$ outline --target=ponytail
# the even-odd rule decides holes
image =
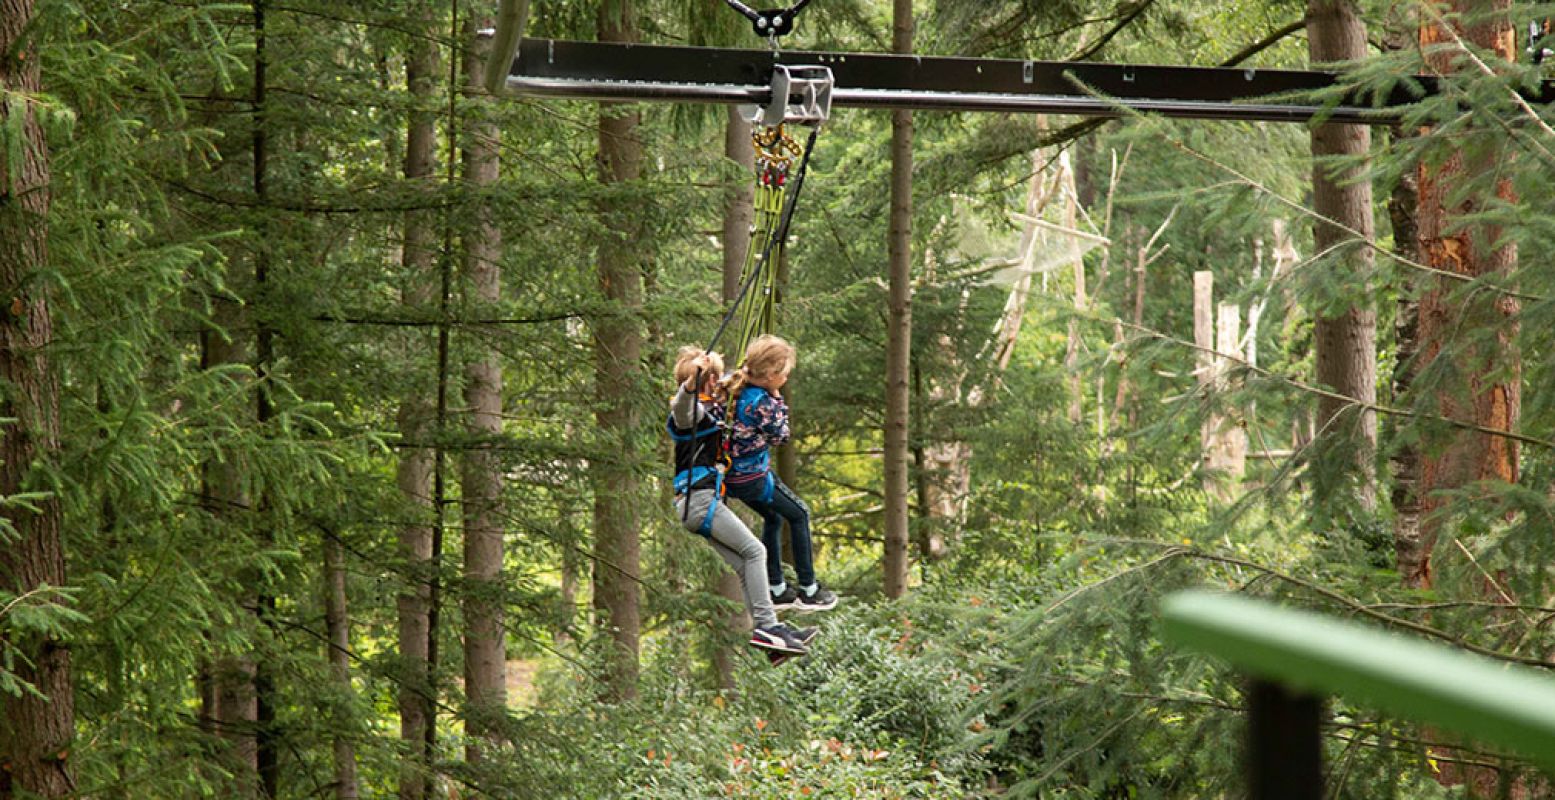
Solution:
[[[734,413],[741,393],[750,382],[750,374],[748,368],[742,365],[723,380],[722,385],[730,415]]]

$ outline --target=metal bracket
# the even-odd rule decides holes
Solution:
[[[786,123],[790,124],[819,125],[829,118],[834,80],[830,69],[823,66],[795,66],[775,64],[770,80],[771,98],[767,105],[742,105],[742,114],[747,121],[771,127]]]
[[[754,33],[761,37],[775,40],[792,32],[795,18],[811,0],[802,0],[787,8],[757,10],[738,0],[726,0],[728,5],[743,15],[751,22]]]

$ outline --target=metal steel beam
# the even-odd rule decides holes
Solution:
[[[1377,109],[1346,101],[1327,109],[1313,96],[1338,85],[1335,73],[1311,71],[1159,66],[803,51],[770,51],[524,39],[506,85],[516,93],[596,100],[766,104],[770,98],[768,80],[773,64],[827,66],[836,76],[831,102],[838,107],[1050,113],[1090,116],[1121,116],[1127,109],[1184,118],[1302,122],[1322,112],[1333,121],[1388,124],[1397,117],[1384,106],[1401,105],[1419,99],[1402,86]],[[1416,78],[1424,93],[1436,90],[1433,78]]]

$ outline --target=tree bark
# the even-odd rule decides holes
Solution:
[[[400,800],[424,800],[428,787],[427,736],[434,723],[435,708],[431,695],[429,660],[433,538],[432,481],[436,456],[429,444],[435,405],[422,381],[410,385],[401,403],[398,422],[401,435],[409,446],[401,450],[396,483],[415,519],[399,530],[398,550],[409,578],[398,598],[400,669],[399,707],[403,754],[399,791]],[[428,185],[433,174],[434,122],[433,93],[441,62],[434,41],[416,37],[406,64],[406,79],[414,107],[407,130],[404,171],[408,183]],[[404,288],[401,301],[411,315],[424,314],[435,298],[434,216],[425,210],[406,212],[403,245]]]
[[[1214,277],[1211,271],[1195,271],[1193,275],[1192,311],[1195,351],[1195,371],[1199,387],[1205,402],[1213,402],[1215,362]],[[1209,465],[1213,462],[1217,445],[1220,422],[1217,415],[1207,414],[1201,426],[1201,461],[1205,471],[1204,488],[1207,494],[1218,498],[1218,477],[1208,474]]]
[[[326,631],[329,643],[327,655],[332,678],[341,697],[352,697],[355,693],[352,683],[350,664],[350,628],[345,569],[344,548],[334,533],[327,533],[323,539],[323,549],[325,573],[325,588],[324,592]],[[360,796],[354,745],[351,737],[337,733],[332,743],[335,772],[335,800],[357,800]]]
[[[733,182],[725,193],[723,203],[722,242],[722,278],[721,299],[724,304],[732,303],[739,292],[741,273],[754,219],[754,190],[750,177],[754,168],[754,145],[751,139],[751,126],[742,116],[737,106],[729,106],[726,111],[724,138],[724,157],[741,168],[741,179]],[[730,360],[736,361],[744,354],[730,354]]]
[[[46,140],[32,98],[41,94],[42,82],[37,49],[32,40],[22,41],[34,17],[33,0],[0,0],[0,94],[22,99],[19,105],[0,104],[0,153],[19,152],[14,172],[0,156],[0,284],[7,292],[0,300],[0,385],[6,386],[0,409],[0,494],[6,498],[25,492],[43,492],[30,509],[13,503],[0,508],[0,516],[16,535],[0,547],[0,592],[20,597],[44,587],[64,587],[66,576],[60,500],[44,477],[60,452],[60,386],[46,352],[54,340],[47,282],[47,223],[50,206],[50,165]],[[0,799],[33,794],[47,798],[62,797],[74,791],[70,758],[74,727],[70,650],[65,643],[52,637],[17,632],[10,643],[21,655],[12,669],[43,696],[0,694]],[[15,112],[25,115],[19,122],[9,117]],[[21,142],[6,141],[19,132]]]
[[[502,374],[499,353],[489,345],[466,365],[464,397],[469,413],[466,429],[471,441],[463,453],[461,481],[464,530],[464,667],[468,712],[467,733],[471,736],[466,757],[472,764],[481,761],[483,748],[501,741],[500,720],[506,709],[506,661],[502,569],[504,557],[503,472],[495,445],[502,433]],[[491,104],[482,87],[489,42],[476,38],[473,18],[466,26],[466,41],[475,43],[467,51],[464,64],[467,93],[476,100],[464,140],[464,183],[475,198],[498,181],[500,129],[487,118]],[[489,204],[476,199],[474,224],[464,233],[464,270],[478,308],[494,310],[501,299],[502,237]]]
[[[1071,263],[1073,286],[1073,308],[1075,315],[1068,323],[1065,360],[1066,380],[1069,396],[1068,421],[1077,426],[1084,422],[1084,384],[1079,366],[1080,352],[1082,347],[1080,322],[1078,316],[1086,311],[1088,305],[1087,278],[1083,256],[1068,238],[1060,245],[1074,253]],[[1058,184],[1057,199],[1060,204],[1060,224],[1071,231],[1077,227],[1078,214],[1074,174],[1068,152],[1062,150],[1058,155]]]
[[[642,270],[637,257],[637,212],[628,201],[609,195],[641,177],[642,147],[636,136],[640,115],[615,103],[601,103],[598,126],[598,178],[607,191],[599,206],[606,231],[598,249],[598,278],[608,308],[593,321],[596,422],[610,450],[591,459],[590,468],[594,494],[594,602],[615,644],[607,670],[607,700],[626,700],[636,697],[640,625],[638,584],[640,572],[639,510],[641,492],[635,470],[637,460],[636,433],[638,419],[633,390],[642,381]],[[634,2],[622,0],[600,5],[597,36],[601,42],[636,42]]]
[[[1194,272],[1193,313],[1195,343],[1198,347],[1196,372],[1205,400],[1213,409],[1206,415],[1201,428],[1201,449],[1205,492],[1219,502],[1229,502],[1234,496],[1237,483],[1245,472],[1245,432],[1237,421],[1214,407],[1219,403],[1218,396],[1228,390],[1229,357],[1235,355],[1238,349],[1240,318],[1239,306],[1227,303],[1216,305],[1213,301],[1213,273],[1206,271]]]
[[[1423,502],[1418,485],[1421,457],[1420,448],[1412,441],[1393,443],[1390,464],[1392,484],[1391,501],[1394,513],[1393,538],[1397,568],[1400,575],[1419,574],[1423,556],[1420,524],[1423,511]],[[1392,378],[1392,393],[1395,398],[1410,398],[1418,365],[1420,308],[1418,297],[1407,289],[1399,292],[1394,322],[1395,348],[1395,366]],[[1417,175],[1406,171],[1400,176],[1389,197],[1388,206],[1395,247],[1403,258],[1419,262],[1417,213],[1418,209]],[[1414,135],[1396,127],[1389,134],[1395,138]]]
[[[249,653],[233,652],[224,647],[212,653],[212,659],[203,677],[201,723],[229,743],[226,765],[245,795],[251,790],[258,776],[258,758],[255,733],[258,718],[254,684],[255,663]],[[213,535],[247,530],[246,514],[250,509],[250,500],[242,480],[243,466],[230,456],[224,459],[213,459],[202,465],[201,504]],[[244,323],[242,307],[235,301],[220,297],[212,299],[212,328],[201,332],[201,368],[207,371],[247,363],[247,349],[243,342],[225,332],[239,330]],[[239,608],[250,609],[257,607],[258,597],[241,593],[230,601]],[[240,575],[235,582],[240,586],[252,586],[252,576]]]
[[[737,107],[731,106],[726,111],[724,156],[742,168],[741,179],[734,182],[725,194],[723,207],[722,304],[726,308],[738,295],[741,274],[754,216],[754,191],[750,177],[754,168],[754,146],[751,140],[751,125],[744,120]],[[746,624],[746,613],[741,610],[732,613],[716,628],[711,660],[717,685],[724,690],[735,689],[735,661],[727,645]],[[720,571],[716,584],[716,592],[726,599],[738,604],[744,602],[738,574],[726,569]]]
[[[273,414],[268,381],[273,360],[274,331],[262,306],[269,301],[267,286],[271,264],[269,220],[262,218],[257,223],[253,254],[255,338],[255,359],[254,363],[256,418],[260,432],[264,431]],[[269,156],[269,125],[266,106],[268,86],[268,37],[265,0],[254,0],[251,4],[255,34],[251,104],[253,124],[251,138],[252,160],[252,182],[256,205],[262,210],[268,202]],[[259,651],[254,660],[255,734],[256,765],[262,797],[274,799],[279,795],[279,745],[275,721],[276,703],[275,668],[263,651]],[[258,627],[267,629],[274,624],[277,601],[262,571],[254,570],[251,579],[256,600],[253,607]],[[275,536],[269,519],[256,517],[255,540],[263,552],[274,548]],[[259,500],[261,511],[267,507],[267,500],[262,494]]]
[[[1376,315],[1373,292],[1374,254],[1367,242],[1374,237],[1371,187],[1363,159],[1370,147],[1370,127],[1358,125],[1324,124],[1311,131],[1313,203],[1317,216],[1314,232],[1314,250],[1320,254],[1334,249],[1319,283],[1318,305],[1324,309],[1348,302],[1350,306],[1337,314],[1319,313],[1314,322],[1315,367],[1317,383],[1350,400],[1324,396],[1319,399],[1318,422],[1324,467],[1313,471],[1314,500],[1320,519],[1353,503],[1366,512],[1375,508],[1376,413],[1359,405],[1376,403]],[[1366,28],[1352,0],[1309,0],[1307,22],[1310,61],[1315,69],[1367,56]],[[1326,163],[1338,157],[1352,161],[1341,169]]]
[[[1432,268],[1465,277],[1482,288],[1464,292],[1464,282],[1440,276],[1428,277],[1418,305],[1416,363],[1406,380],[1429,369],[1447,375],[1434,389],[1434,411],[1447,419],[1479,426],[1481,431],[1433,426],[1422,439],[1413,501],[1419,512],[1419,536],[1400,550],[1400,570],[1407,585],[1429,589],[1433,584],[1432,551],[1445,522],[1454,510],[1445,494],[1481,481],[1517,483],[1519,475],[1519,447],[1517,441],[1481,430],[1517,430],[1520,416],[1521,364],[1517,346],[1519,302],[1511,296],[1483,285],[1505,287],[1518,259],[1514,243],[1497,246],[1503,232],[1498,225],[1459,222],[1486,209],[1483,193],[1459,193],[1463,183],[1505,173],[1503,146],[1483,146],[1475,153],[1453,149],[1444,160],[1422,160],[1416,172],[1418,258]],[[1431,72],[1445,76],[1473,69],[1456,40],[1494,51],[1500,59],[1515,60],[1516,37],[1509,18],[1510,0],[1451,0],[1434,20],[1422,17],[1418,39]],[[1469,796],[1527,797],[1528,787],[1518,780],[1507,781],[1500,770],[1454,763],[1450,747],[1431,748],[1427,755],[1446,755],[1434,777],[1445,786],[1469,784]],[[1439,19],[1462,19],[1462,15],[1478,20],[1475,25],[1454,31],[1441,28]],[[1508,179],[1498,179],[1492,189],[1503,202],[1516,203]],[[1472,138],[1486,135],[1472,128],[1456,135]],[[1426,739],[1441,740],[1427,731]]]
[[[1460,282],[1436,276],[1421,298],[1419,309],[1419,363],[1424,370],[1440,358],[1451,359],[1452,372],[1461,377],[1436,391],[1437,412],[1450,419],[1498,430],[1516,430],[1520,414],[1520,357],[1515,345],[1519,301],[1505,293],[1486,291],[1463,295]],[[1488,279],[1500,286],[1516,266],[1515,244],[1498,245],[1500,226],[1482,224],[1466,225],[1450,230],[1456,220],[1481,211],[1487,204],[1471,196],[1452,204],[1448,201],[1456,186],[1470,177],[1491,175],[1501,168],[1499,154],[1488,151],[1468,158],[1460,150],[1435,167],[1423,163],[1417,172],[1419,253],[1429,266],[1475,280]],[[1502,436],[1455,428],[1443,433],[1442,446],[1422,453],[1417,490],[1423,511],[1419,561],[1403,576],[1410,585],[1431,586],[1430,554],[1446,508],[1440,492],[1484,480],[1514,483],[1518,477],[1518,442]],[[1515,59],[1515,34],[1509,21],[1509,0],[1454,0],[1445,11],[1448,17],[1470,12],[1483,21],[1457,33],[1465,42],[1490,49],[1509,61]],[[1449,75],[1465,69],[1464,56],[1454,47],[1439,47],[1454,38],[1432,21],[1422,21],[1419,40],[1431,69]],[[1495,190],[1504,201],[1514,201],[1509,181],[1500,180]]]
[[[1218,421],[1217,447],[1209,467],[1225,477],[1228,489],[1234,489],[1245,475],[1246,433],[1239,419],[1217,413]],[[1233,358],[1239,357],[1238,346],[1241,338],[1240,321],[1240,307],[1233,303],[1221,303],[1217,305],[1216,326],[1215,389],[1219,392],[1228,392],[1233,386],[1228,376]],[[1228,492],[1225,499],[1230,499],[1232,495]]]
[[[909,445],[910,359],[912,312],[911,259],[912,211],[913,116],[909,110],[892,111],[892,168],[889,234],[889,283],[884,441],[884,524],[883,591],[888,598],[899,598],[906,592],[909,572]],[[893,53],[908,54],[912,51],[914,28],[911,0],[893,0]]]

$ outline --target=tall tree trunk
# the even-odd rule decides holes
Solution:
[[[911,298],[912,174],[913,116],[909,110],[892,111],[892,172],[889,233],[889,283],[884,440],[884,502],[885,534],[883,565],[883,588],[887,598],[899,598],[906,592],[909,573],[909,444],[910,358],[912,317]],[[893,0],[893,53],[906,54],[912,51],[914,28],[911,0]]]
[[[60,386],[46,354],[53,337],[46,276],[50,170],[46,139],[31,99],[42,92],[36,40],[22,41],[34,17],[33,0],[0,0],[0,92],[21,103],[0,103],[0,151],[19,158],[0,158],[0,286],[7,287],[0,308],[0,382],[5,388],[0,413],[0,498],[27,492],[45,493],[29,508],[16,503],[0,507],[0,517],[15,535],[0,547],[0,591],[20,597],[45,586],[62,587],[66,582],[61,503],[42,476],[58,458],[60,446]],[[74,791],[69,759],[74,729],[70,652],[65,643],[50,636],[17,632],[10,643],[21,655],[12,668],[43,696],[0,692],[0,799],[28,795],[57,798]]]
[[[599,114],[598,169],[608,197],[599,201],[606,233],[598,248],[598,274],[601,292],[610,305],[594,322],[596,422],[611,450],[591,459],[595,525],[594,605],[602,614],[615,646],[609,660],[607,679],[610,699],[622,700],[636,697],[640,624],[638,584],[640,572],[639,510],[641,493],[635,471],[637,415],[633,389],[641,382],[641,348],[642,270],[637,258],[637,208],[620,197],[609,197],[610,191],[640,178],[643,148],[635,136],[640,117],[636,111],[623,112],[621,104],[602,103]],[[598,20],[598,40],[605,42],[635,42],[638,37],[632,0],[601,4]]]
[[[1241,339],[1240,320],[1240,307],[1234,303],[1221,303],[1217,305],[1216,324],[1216,354],[1214,367],[1216,391],[1228,393],[1233,387],[1229,374],[1233,358],[1240,358],[1239,343]],[[1209,467],[1224,475],[1228,481],[1228,488],[1237,486],[1245,473],[1246,431],[1240,419],[1222,415],[1215,457]]]
[[[1434,408],[1441,416],[1479,429],[1454,428],[1431,431],[1422,442],[1414,497],[1419,509],[1419,537],[1402,555],[1414,559],[1401,572],[1407,585],[1429,588],[1433,581],[1431,558],[1434,545],[1451,510],[1444,493],[1482,481],[1517,483],[1519,450],[1517,441],[1484,430],[1516,431],[1520,418],[1521,363],[1516,344],[1519,301],[1489,287],[1465,292],[1463,281],[1429,276],[1418,306],[1416,372],[1431,369],[1439,359],[1448,359],[1447,378],[1434,389]],[[1491,286],[1506,286],[1518,258],[1514,244],[1498,244],[1502,231],[1498,225],[1459,223],[1491,205],[1474,193],[1449,204],[1464,182],[1505,173],[1504,153],[1498,145],[1470,153],[1457,149],[1442,161],[1421,162],[1416,174],[1418,255],[1428,266]],[[1510,0],[1452,0],[1442,11],[1446,19],[1473,18],[1477,24],[1455,32],[1458,39],[1491,50],[1505,61],[1515,60],[1515,34],[1509,21]],[[1500,770],[1457,763],[1448,756],[1434,777],[1444,785],[1469,784],[1469,796],[1525,797],[1528,787],[1507,780]],[[1450,31],[1429,20],[1422,20],[1418,39],[1432,73],[1447,75],[1473,69]],[[1492,190],[1505,202],[1516,202],[1508,180],[1499,178]],[[1431,754],[1454,755],[1449,748],[1433,748]],[[1469,130],[1458,134],[1473,137],[1480,132]],[[1441,739],[1427,732],[1427,740]]]
[[[1192,313],[1195,346],[1195,370],[1198,385],[1207,402],[1213,402],[1215,367],[1214,275],[1212,271],[1202,270],[1193,273]],[[1220,477],[1209,473],[1209,465],[1213,463],[1222,421],[1218,414],[1206,414],[1201,426],[1201,461],[1205,472],[1204,489],[1210,496],[1223,499],[1220,489]]]
[[[501,741],[499,721],[506,708],[506,662],[502,573],[504,553],[503,473],[495,445],[502,433],[502,374],[498,351],[488,345],[465,367],[465,402],[470,412],[466,428],[472,442],[463,454],[461,476],[464,535],[464,662],[470,742],[466,757],[472,763],[480,761],[483,744]],[[476,43],[468,49],[464,64],[467,92],[478,99],[464,141],[464,181],[475,197],[498,181],[500,129],[486,117],[491,108],[483,89],[483,66],[490,41],[475,38],[474,19],[466,25],[466,41]],[[475,201],[475,223],[465,233],[464,270],[479,309],[495,309],[501,298],[501,236],[489,203]],[[476,316],[497,316],[482,312]]]
[[[754,146],[751,140],[751,126],[744,119],[737,107],[731,106],[726,111],[724,156],[742,168],[741,179],[734,182],[725,195],[723,207],[722,303],[725,308],[738,296],[742,267],[751,236],[751,227],[754,215],[754,191],[750,177],[754,167]],[[733,655],[727,646],[727,641],[733,639],[736,631],[743,629],[746,613],[742,610],[729,614],[716,635],[711,658],[717,684],[722,689],[731,690],[735,687]],[[720,570],[715,591],[733,603],[742,603],[743,596],[738,575],[730,570]]]
[[[271,263],[271,239],[267,217],[258,222],[254,246],[254,303],[256,307],[255,386],[256,419],[262,433],[273,415],[269,383],[273,354],[274,332],[267,318],[268,282]],[[252,159],[252,183],[256,204],[262,215],[268,200],[269,125],[266,107],[268,56],[265,0],[252,0],[255,36],[251,105],[253,124],[251,139]],[[279,793],[279,746],[275,724],[276,693],[274,667],[266,654],[267,646],[256,655],[254,673],[256,765],[262,797],[275,798]],[[255,570],[252,579],[254,583],[256,630],[265,632],[275,621],[277,601],[262,571]],[[275,538],[270,519],[262,517],[257,520],[255,538],[262,551],[273,550]],[[260,510],[268,509],[267,500],[260,497]]]
[[[724,304],[732,303],[739,291],[741,273],[747,248],[750,243],[754,212],[754,190],[750,177],[754,167],[754,145],[751,139],[751,125],[744,118],[737,106],[729,106],[726,111],[724,138],[724,157],[741,168],[741,178],[733,182],[725,194],[723,204],[722,239],[722,278],[721,299]],[[730,354],[731,360],[737,361],[743,354]]]
[[[1313,472],[1314,499],[1320,520],[1353,502],[1368,511],[1375,507],[1375,467],[1377,424],[1375,412],[1351,404],[1376,403],[1376,315],[1371,283],[1374,270],[1374,254],[1368,242],[1374,235],[1372,191],[1364,158],[1370,147],[1370,128],[1362,125],[1324,124],[1311,131],[1313,201],[1317,217],[1314,233],[1314,250],[1319,253],[1335,249],[1317,285],[1333,292],[1316,300],[1323,309],[1347,302],[1350,306],[1337,314],[1318,313],[1314,325],[1316,381],[1350,401],[1324,396],[1319,399],[1319,424],[1324,465]],[[1309,0],[1307,22],[1310,61],[1315,69],[1367,56],[1366,29],[1352,0]],[[1344,158],[1348,164],[1340,170],[1327,161]]]
[[[1219,397],[1230,388],[1227,372],[1238,350],[1240,310],[1234,303],[1213,303],[1213,274],[1208,271],[1194,272],[1193,313],[1195,343],[1198,347],[1196,372],[1201,390],[1212,409],[1205,417],[1201,430],[1201,452],[1205,493],[1220,502],[1229,502],[1235,495],[1237,484],[1245,470],[1246,435],[1239,422],[1218,409]]]
[[[1413,575],[1421,573],[1423,554],[1421,531],[1423,501],[1418,485],[1421,457],[1420,448],[1412,441],[1394,443],[1391,449],[1390,465],[1392,482],[1391,503],[1394,514],[1393,540],[1397,567],[1400,575]],[[1395,352],[1392,392],[1394,398],[1405,398],[1411,395],[1418,365],[1420,308],[1418,297],[1407,289],[1399,292],[1394,322]],[[1401,174],[1388,199],[1388,210],[1396,249],[1403,258],[1419,263],[1417,214],[1418,210],[1417,174],[1407,171]],[[1396,126],[1389,133],[1395,139],[1415,135]]]
[[[423,800],[428,786],[427,735],[433,728],[434,709],[429,669],[430,619],[434,526],[429,522],[435,515],[431,488],[436,456],[430,445],[434,404],[423,381],[413,381],[401,403],[398,425],[406,446],[401,449],[396,484],[413,513],[411,521],[399,530],[398,552],[405,565],[408,582],[398,597],[400,669],[399,707],[403,758],[399,790],[400,800]],[[435,110],[433,96],[440,61],[434,41],[418,37],[406,62],[406,78],[413,106],[407,133],[404,173],[409,183],[430,187],[433,168]],[[404,271],[403,305],[411,316],[424,315],[435,297],[434,215],[423,210],[406,213],[402,251]]]
[[[1459,380],[1436,391],[1436,408],[1447,418],[1489,429],[1516,430],[1520,413],[1520,358],[1515,346],[1517,299],[1500,292],[1461,293],[1462,282],[1436,277],[1421,298],[1419,310],[1419,362],[1424,369],[1438,358],[1450,358]],[[1474,280],[1486,279],[1499,286],[1516,265],[1515,245],[1497,243],[1502,232],[1498,226],[1479,224],[1450,229],[1456,220],[1483,210],[1487,204],[1469,196],[1449,205],[1449,196],[1464,179],[1495,174],[1503,168],[1496,153],[1483,152],[1468,158],[1459,151],[1437,166],[1422,164],[1417,174],[1419,252],[1429,266]],[[1413,585],[1431,585],[1430,552],[1439,530],[1445,502],[1438,493],[1483,480],[1517,482],[1519,443],[1507,437],[1455,428],[1445,433],[1445,446],[1422,454],[1417,490],[1423,504],[1420,560],[1404,578]],[[1449,19],[1466,12],[1482,21],[1457,33],[1470,44],[1490,49],[1509,62],[1515,58],[1515,35],[1508,16],[1509,0],[1454,0],[1446,10]],[[1453,41],[1452,35],[1429,20],[1420,27],[1420,43],[1433,70],[1448,75],[1464,69],[1466,58],[1454,47],[1439,47]],[[1504,200],[1512,201],[1510,184],[1502,179],[1495,189]]]
[[[1071,239],[1065,238],[1060,246],[1072,252],[1071,266],[1073,283],[1072,305],[1075,316],[1068,322],[1065,360],[1066,380],[1069,396],[1068,421],[1077,426],[1084,421],[1084,385],[1079,364],[1082,345],[1079,315],[1084,313],[1088,305],[1087,292],[1087,279],[1083,255]],[[1060,204],[1060,224],[1071,230],[1076,228],[1078,220],[1077,196],[1074,173],[1068,151],[1060,151],[1057,158],[1058,182],[1057,200]]]
[[[202,724],[229,743],[227,765],[243,795],[249,794],[257,779],[258,765],[256,741],[257,707],[254,691],[255,664],[250,653],[219,647],[202,675],[202,704],[200,712]],[[211,459],[202,466],[201,503],[212,534],[246,530],[250,501],[243,482],[243,467],[233,456]],[[209,371],[247,363],[247,345],[227,332],[240,330],[245,321],[240,303],[222,297],[212,298],[212,328],[201,332],[201,368]],[[257,607],[257,597],[242,592],[231,600],[237,608],[250,609]],[[235,581],[240,587],[252,587],[252,575],[240,574]]]
[[[348,698],[356,694],[352,684],[350,664],[350,628],[347,598],[344,548],[334,532],[327,532],[323,539],[323,550],[325,573],[324,597],[326,632],[329,644],[327,655],[332,678],[340,697]],[[350,736],[337,733],[332,744],[335,773],[334,787],[336,800],[356,800],[360,797],[354,743]]]

